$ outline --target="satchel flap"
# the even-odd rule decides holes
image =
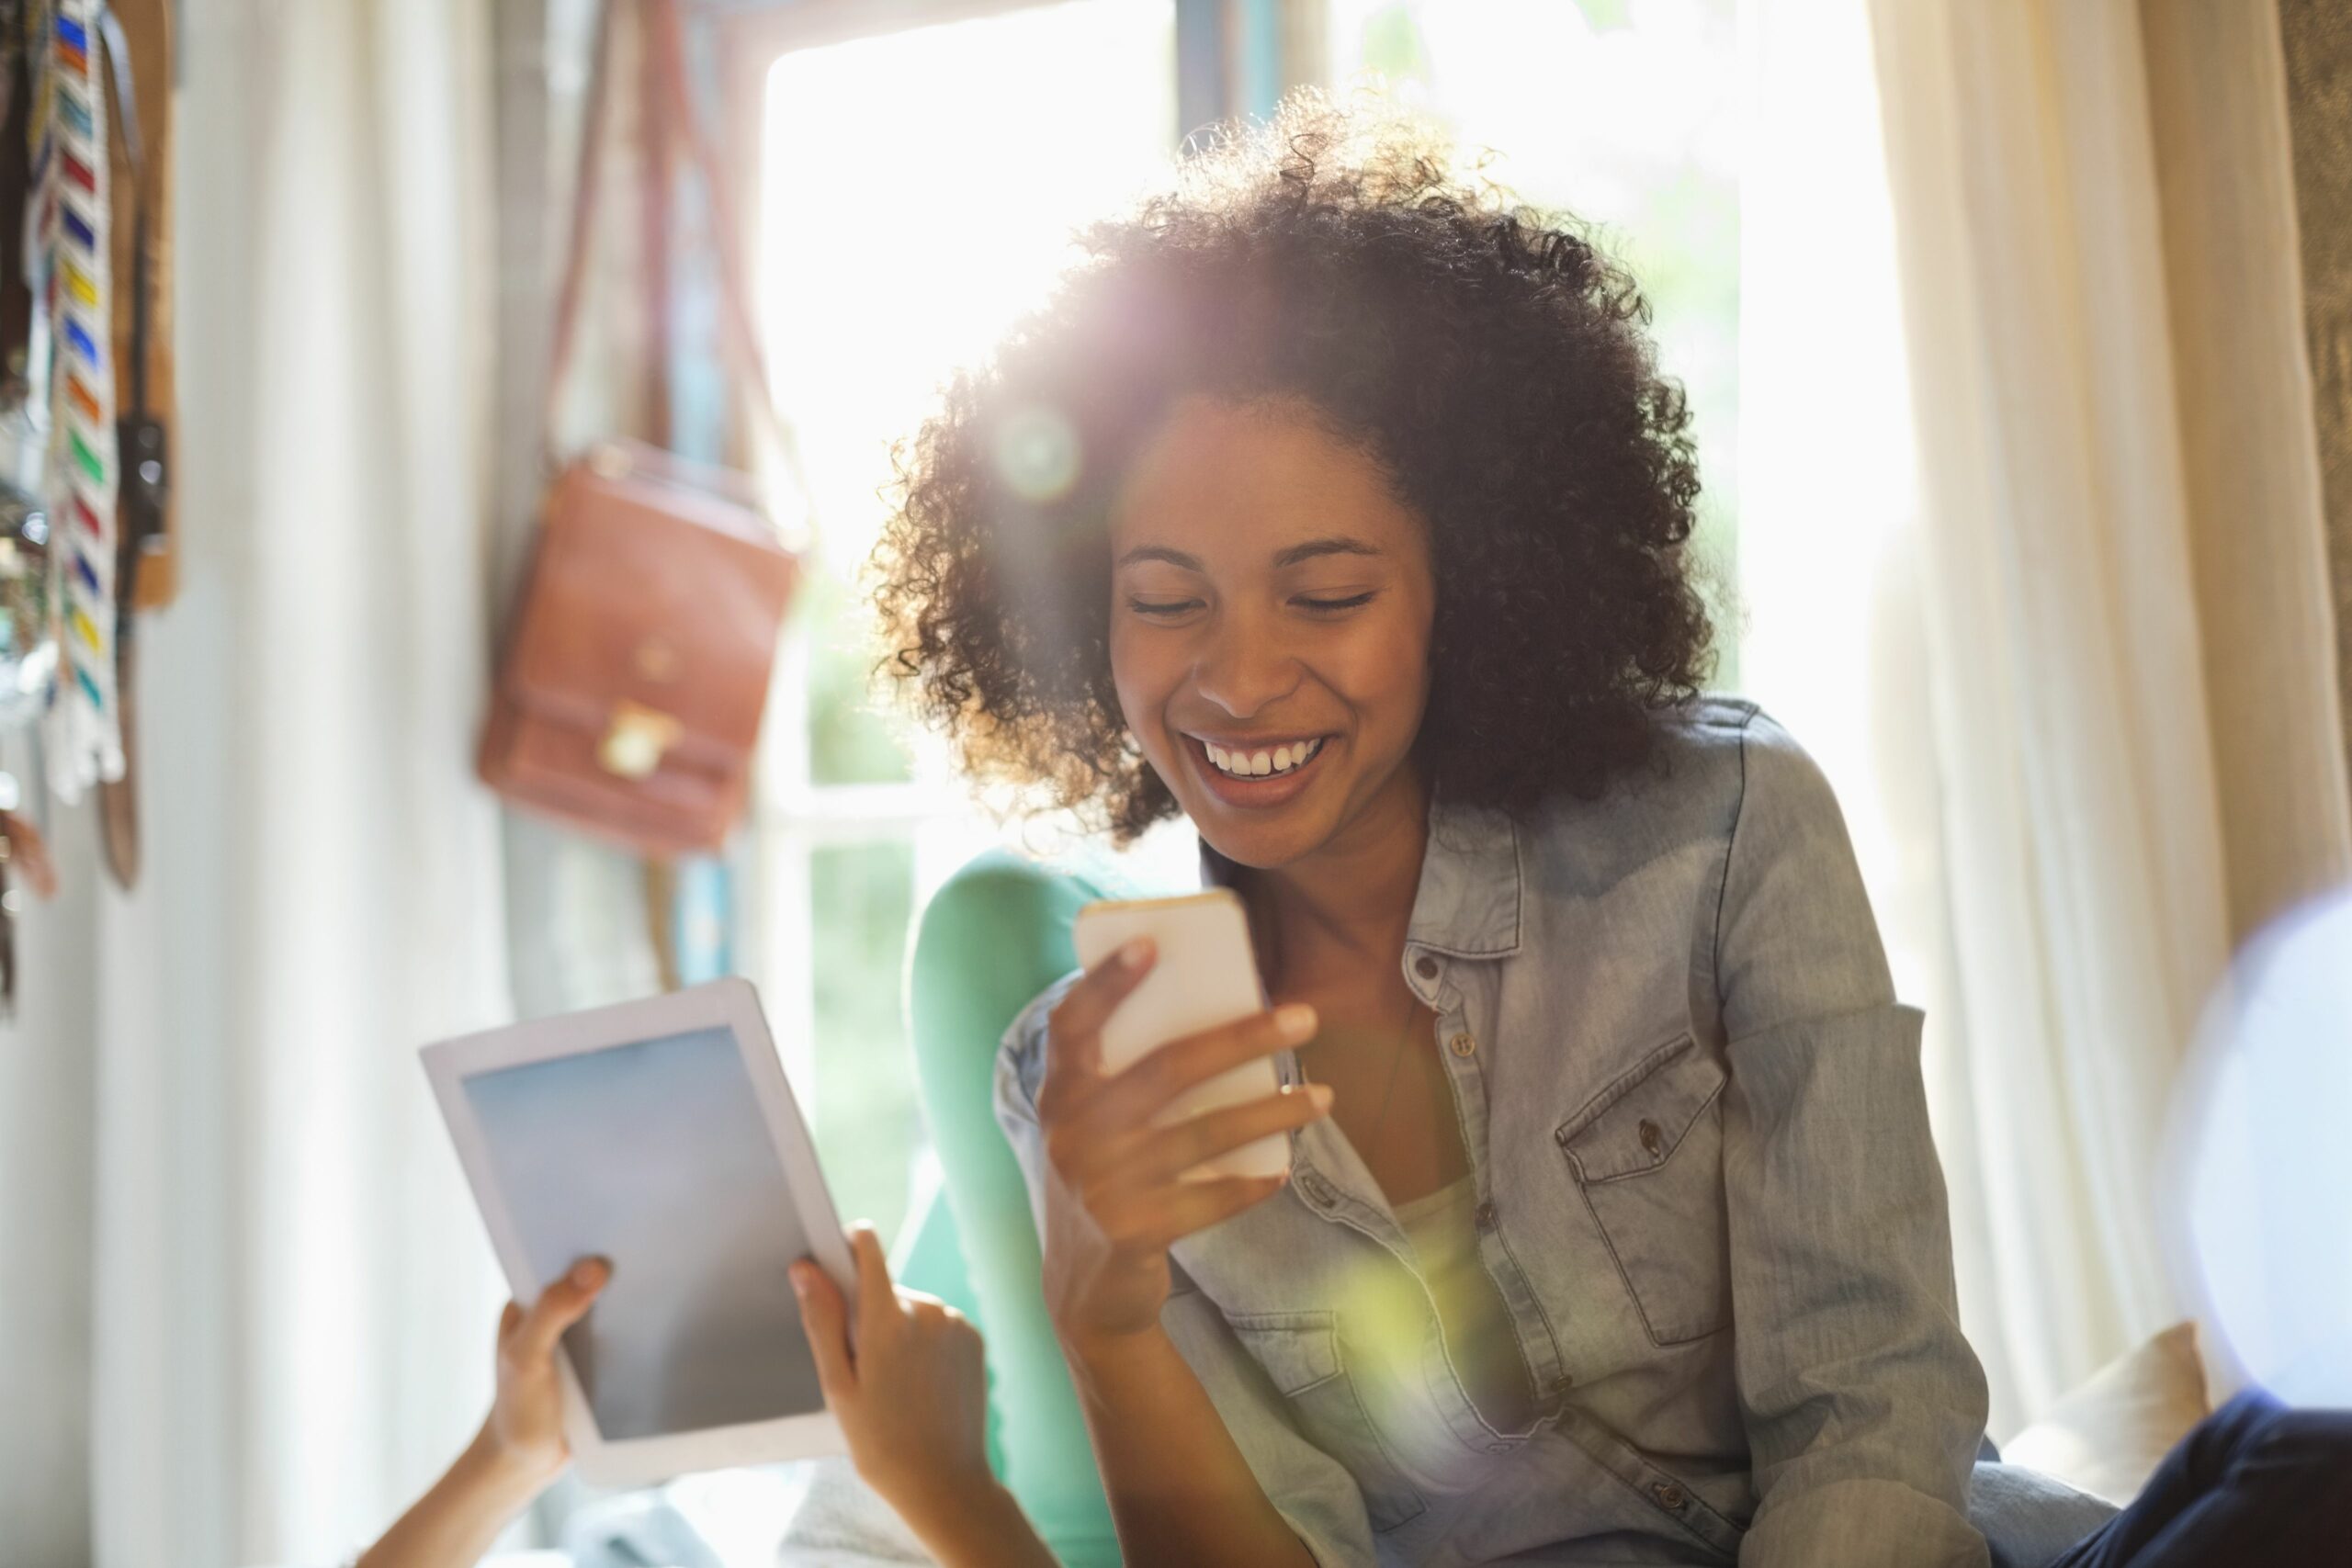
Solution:
[[[566,468],[550,489],[538,543],[501,682],[517,705],[547,722],[582,731],[601,731],[623,704],[674,720],[674,760],[719,768],[750,750],[756,737],[782,622],[798,567],[760,514],[735,495],[674,481],[675,466],[643,463],[637,455],[652,449],[606,446]],[[628,452],[627,464],[611,462],[615,450]]]

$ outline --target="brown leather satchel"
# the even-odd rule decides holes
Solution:
[[[476,763],[481,778],[508,800],[656,858],[718,848],[742,812],[780,627],[799,571],[745,475],[686,462],[652,445],[607,439],[564,465],[544,496],[540,533],[510,624]],[[754,409],[775,423],[744,300],[725,184],[686,99],[676,0],[636,0],[649,57],[646,157],[650,170],[667,154],[666,122],[690,145],[707,186],[718,248],[726,338],[752,386]],[[560,299],[549,388],[549,425],[576,323],[597,181],[596,151],[612,51],[611,5],[601,20],[567,269]],[[667,271],[654,260],[668,236],[650,231],[647,265],[656,279]]]

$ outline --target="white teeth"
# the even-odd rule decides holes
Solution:
[[[1211,762],[1221,771],[1237,777],[1262,776],[1293,769],[1309,760],[1320,750],[1320,739],[1251,753],[1232,751],[1204,740],[1203,746]]]

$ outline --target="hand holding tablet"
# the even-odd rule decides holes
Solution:
[[[609,1258],[614,1272],[590,1315],[563,1331],[557,1364],[563,1389],[565,1436],[584,1479],[603,1486],[642,1484],[683,1472],[842,1451],[842,1432],[826,1406],[787,1270],[809,1256],[854,1303],[857,1285],[839,1220],[751,985],[730,978],[667,996],[479,1033],[425,1047],[423,1060],[516,1302],[532,1301],[583,1256]]]
[[[564,1405],[555,1351],[562,1334],[587,1314],[612,1274],[609,1264],[601,1259],[583,1259],[549,1285],[527,1310],[514,1300],[505,1304],[498,1327],[495,1397],[484,1430],[500,1456],[532,1484],[543,1484],[560,1472],[571,1455],[563,1429]]]
[[[855,1315],[820,1269],[804,1262],[793,1269],[822,1383],[859,1476],[889,1504],[944,1562],[955,1562],[954,1543],[994,1542],[1001,1549],[990,1562],[1052,1565],[1054,1559],[1035,1538],[1016,1503],[990,1471],[986,1456],[987,1377],[980,1335],[955,1308],[922,1292],[894,1288],[879,1240],[870,1227],[859,1225],[850,1235],[860,1279]]]

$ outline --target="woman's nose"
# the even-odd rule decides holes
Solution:
[[[1292,651],[1279,638],[1262,630],[1227,623],[1202,653],[1193,673],[1196,690],[1233,718],[1248,720],[1291,693],[1299,682],[1300,668]]]

